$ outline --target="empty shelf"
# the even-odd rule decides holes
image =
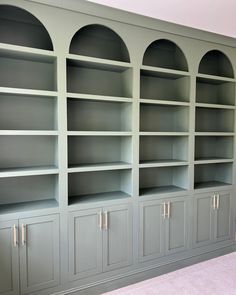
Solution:
[[[10,204],[0,205],[0,214],[6,214],[18,212],[22,212],[26,211],[37,210],[53,208],[57,208],[58,206],[58,202],[54,199],[46,199],[48,200],[32,201],[17,203]]]
[[[201,182],[195,183],[194,188],[197,189],[201,189],[215,187],[224,186],[228,186],[233,184],[217,181],[208,181],[206,182]]]
[[[183,191],[187,190],[180,187],[172,185],[168,185],[170,186],[161,186],[157,187],[145,188],[140,189],[140,196],[145,196],[159,194],[177,192]]]
[[[84,203],[96,202],[105,201],[109,201],[113,200],[130,198],[131,196],[128,194],[121,191],[113,191],[115,192],[98,193],[94,194],[77,196],[73,196],[69,197],[69,205],[74,205]]]

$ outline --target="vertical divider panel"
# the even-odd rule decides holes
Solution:
[[[58,92],[58,150],[58,154],[59,176],[59,207],[65,207],[68,205],[67,190],[67,144],[67,105],[66,82],[66,57],[62,54],[58,56],[57,65]]]
[[[195,130],[195,106],[196,86],[196,78],[194,74],[190,72],[191,76],[190,81],[190,98],[189,117],[189,173],[189,189],[192,190],[194,189],[194,161],[195,155],[194,157],[195,151],[195,138],[194,134]]]
[[[57,118],[58,120],[58,165],[59,169],[58,186],[58,190],[60,214],[60,268],[61,284],[66,283],[68,279],[68,269],[64,266],[68,265],[68,214],[67,210],[68,200],[68,188],[67,165],[67,112],[66,71],[66,66],[67,38],[62,38],[64,37],[59,31],[58,33],[60,42],[57,47],[61,49],[57,53],[57,73],[58,97],[58,104],[57,102],[58,114]]]

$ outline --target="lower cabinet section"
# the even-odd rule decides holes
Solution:
[[[164,200],[146,201],[140,204],[140,221],[139,244],[139,260],[144,261],[156,259],[165,255],[179,252],[187,249],[187,201],[185,197],[178,197]]]
[[[15,220],[8,222],[1,222],[0,227],[0,294],[8,295],[19,294],[19,285],[20,287],[20,294],[32,294],[33,292],[48,288],[58,285],[60,280],[59,261],[59,219],[58,215],[47,215],[49,216],[44,216]],[[20,282],[18,282],[18,277],[20,278]]]
[[[64,227],[63,237],[68,237],[68,248],[63,247],[62,256],[68,249],[69,257],[69,263],[64,266],[69,265],[61,280],[66,283],[60,286],[60,261],[59,214],[50,214],[46,216],[40,216],[0,222],[0,295],[39,294],[50,294],[50,288],[57,291],[70,286],[77,287],[86,282],[94,282],[103,278],[108,278],[115,274],[125,274],[125,267],[133,265],[133,249],[139,256],[134,258],[137,262],[130,270],[138,271],[151,265],[160,264],[166,261],[189,257],[203,253],[222,246],[231,245],[232,239],[234,210],[231,192],[197,194],[192,196],[180,196],[162,199],[140,201],[139,206],[135,207],[140,212],[133,217],[132,205],[126,203],[121,205],[107,206],[68,212],[68,233]],[[138,231],[139,240],[134,245],[133,238],[138,236],[133,231]],[[193,248],[189,242],[191,235],[193,239]],[[74,281],[82,279],[79,283]]]
[[[233,218],[231,202],[231,192],[222,192],[220,193],[211,193],[195,195],[194,198],[194,207],[193,238],[194,236],[193,243],[194,247],[205,246],[213,243],[232,239],[232,228]]]
[[[132,262],[132,217],[130,205],[119,205],[121,206],[106,207],[80,211],[70,213],[69,220],[69,270],[70,280],[74,280],[86,277],[100,273],[117,269],[130,265]]]

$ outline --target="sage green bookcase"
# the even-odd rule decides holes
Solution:
[[[0,0],[0,285],[0,295],[30,294],[34,295],[65,294],[98,294],[161,273],[164,265],[170,271],[176,268],[178,264],[185,265],[235,250],[235,101],[236,43],[234,39],[151,19],[78,0]]]

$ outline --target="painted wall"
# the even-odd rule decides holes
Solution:
[[[89,1],[132,12],[155,18],[156,18],[172,22],[188,26],[229,36],[236,37],[236,0],[89,0]]]

